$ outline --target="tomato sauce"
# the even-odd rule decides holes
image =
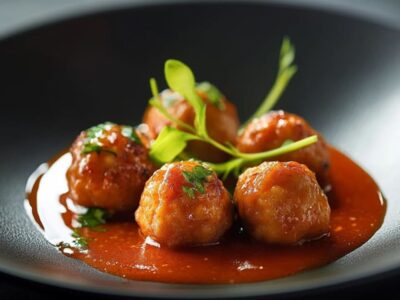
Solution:
[[[317,240],[294,246],[271,246],[253,240],[238,224],[221,240],[219,244],[182,249],[171,249],[160,246],[142,236],[134,220],[134,213],[129,214],[128,218],[124,217],[110,221],[99,228],[81,228],[78,233],[87,239],[88,244],[87,249],[83,251],[73,246],[72,228],[76,226],[76,211],[71,200],[67,196],[68,189],[65,174],[72,160],[68,153],[49,163],[46,169],[42,167],[32,175],[27,197],[33,219],[43,230],[45,237],[52,243],[59,246],[60,251],[66,255],[78,259],[99,270],[129,279],[177,283],[234,283],[253,282],[273,279],[290,275],[327,264],[347,254],[363,244],[379,229],[385,216],[386,204],[378,187],[371,177],[350,159],[335,149],[330,148],[331,164],[330,175],[331,191],[327,193],[332,210],[330,235]]]

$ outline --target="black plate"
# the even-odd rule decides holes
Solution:
[[[111,10],[62,21],[10,37],[0,43],[0,120],[2,127],[0,178],[0,270],[29,279],[62,287],[116,294],[168,297],[220,297],[283,294],[331,286],[380,274],[400,268],[400,233],[397,229],[400,198],[399,172],[400,120],[400,31],[365,19],[298,7],[257,2],[253,3],[150,5],[130,3],[125,9]],[[155,75],[161,83],[163,61],[168,58],[179,58],[192,66],[199,80],[206,79],[216,84],[236,104],[243,119],[254,110],[273,80],[277,65],[277,55],[283,35],[289,35],[296,46],[299,71],[278,107],[302,115],[332,143],[352,156],[377,180],[388,200],[388,213],[383,227],[367,244],[329,266],[282,279],[263,283],[232,285],[197,286],[128,281],[96,271],[80,262],[63,256],[43,238],[24,212],[24,189],[27,178],[38,165],[69,145],[81,129],[106,120],[122,123],[138,123],[149,96],[148,78]]]

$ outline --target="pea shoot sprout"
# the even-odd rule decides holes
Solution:
[[[183,96],[193,108],[195,113],[194,126],[186,123],[172,116],[164,106],[161,101],[156,80],[153,78],[150,79],[150,86],[153,97],[150,99],[149,104],[155,107],[164,116],[181,129],[171,126],[167,126],[162,130],[157,138],[151,145],[150,154],[151,159],[158,163],[162,164],[170,162],[174,160],[183,152],[186,147],[188,142],[195,140],[205,142],[230,155],[232,159],[223,163],[212,163],[206,162],[212,169],[224,179],[231,174],[238,176],[244,167],[253,163],[279,156],[308,146],[318,141],[316,134],[298,141],[289,141],[277,148],[263,152],[255,153],[246,153],[240,152],[237,148],[230,144],[223,144],[210,137],[207,131],[206,124],[206,105],[196,91],[196,82],[195,77],[192,71],[187,65],[180,61],[174,59],[170,59],[166,61],[164,69],[165,77],[169,88]],[[293,65],[295,54],[295,50],[289,39],[285,37],[283,41],[280,53],[280,59],[278,75],[272,88],[260,106],[250,119],[243,124],[242,128],[252,120],[261,116],[273,108],[284,91],[290,80],[297,71],[297,67]]]

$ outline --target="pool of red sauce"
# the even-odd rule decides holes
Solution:
[[[262,244],[251,239],[247,234],[234,229],[223,238],[219,245],[215,245],[175,250],[164,247],[157,247],[146,242],[134,221],[133,211],[129,220],[115,220],[102,226],[104,231],[82,228],[79,233],[88,239],[88,250],[82,251],[72,248],[60,249],[64,254],[83,261],[89,265],[102,271],[130,279],[156,281],[174,283],[236,283],[262,281],[287,276],[305,270],[322,266],[343,256],[365,243],[379,228],[383,221],[386,209],[386,204],[375,182],[367,173],[346,156],[331,147],[331,160],[330,181],[332,188],[328,195],[332,207],[330,236],[296,246],[274,246]],[[28,196],[33,218],[44,231],[45,236],[52,224],[46,224],[43,220],[49,223],[49,217],[44,218],[43,214],[56,218],[61,216],[66,227],[72,227],[74,215],[67,207],[67,198],[65,191],[54,200],[61,209],[57,211],[47,210],[46,196],[41,197],[44,202],[44,209],[38,211],[38,189],[42,183],[39,175]],[[65,176],[67,164],[55,176]],[[53,160],[49,165],[57,161]]]

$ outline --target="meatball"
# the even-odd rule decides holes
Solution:
[[[245,127],[242,133],[238,137],[236,146],[241,152],[252,153],[265,151],[279,147],[286,141],[296,141],[314,135],[318,135],[318,142],[302,149],[274,158],[274,160],[283,161],[296,161],[307,165],[310,169],[316,173],[319,180],[322,185],[327,184],[327,172],[329,168],[330,159],[328,147],[323,137],[316,131],[302,118],[296,115],[280,111],[273,111],[253,120]]]
[[[206,116],[206,124],[209,135],[214,139],[221,143],[234,143],[236,139],[237,131],[239,127],[239,121],[235,105],[228,101],[224,96],[220,95],[218,99],[210,100],[211,95],[216,95],[209,93],[209,89],[202,88],[206,83],[198,85],[197,92],[206,104],[207,109]],[[181,95],[170,90],[165,90],[160,94],[160,98],[163,104],[171,115],[180,120],[193,126],[195,114],[193,108]],[[222,162],[228,158],[227,154],[206,143],[199,141],[191,141],[188,145],[186,150],[200,160],[214,162]],[[156,138],[160,131],[167,125],[171,125],[171,121],[164,117],[155,107],[149,106],[144,113],[143,122],[148,125],[154,138]],[[179,129],[184,130],[183,128],[178,127]]]
[[[96,207],[103,208],[113,211],[131,210],[136,208],[137,206],[146,181],[150,177],[156,168],[150,161],[148,157],[148,150],[141,143],[135,131],[132,127],[116,125],[111,123],[105,123],[91,128],[81,133],[77,138],[71,147],[70,151],[72,155],[72,163],[67,172],[67,179],[69,187],[69,197],[77,204],[88,207]]]
[[[161,244],[170,247],[192,246],[208,244],[217,242],[220,238],[231,226],[233,219],[233,204],[229,194],[214,171],[209,170],[207,166],[195,161],[183,161],[164,165],[161,169],[157,170],[147,182],[141,197],[138,209],[134,215],[143,235],[151,237],[155,241]]]
[[[329,233],[330,221],[330,209],[327,198],[317,182],[314,173],[304,165],[296,162],[265,162],[257,166],[246,170],[239,178],[234,194],[234,198],[238,206],[239,215],[246,228],[254,238],[267,243],[276,244],[297,244],[310,239],[314,239]]]

